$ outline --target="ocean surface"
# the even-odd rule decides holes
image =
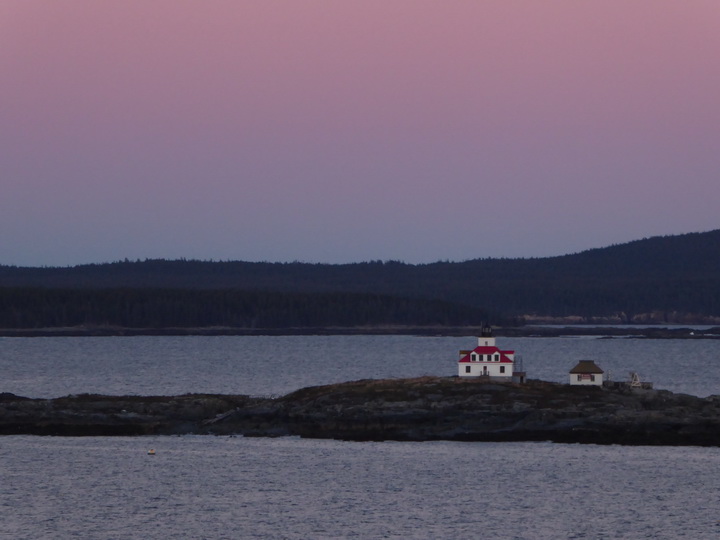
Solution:
[[[509,539],[720,538],[720,448],[635,447],[528,443],[358,443],[290,438],[262,439],[202,436],[111,438],[0,436],[0,538],[24,539],[55,538],[121,539],[134,538],[496,538]],[[356,379],[456,374],[457,350],[474,347],[475,338],[388,336],[295,336],[273,337],[0,338],[0,391],[33,397],[54,397],[85,392],[111,394],[174,394],[197,392],[279,395],[304,386]],[[577,338],[498,338],[498,345],[522,355],[529,377],[565,382],[568,370],[580,359],[592,359],[619,381],[633,369],[660,388],[702,396],[720,393],[720,341]]]
[[[272,396],[286,393],[302,387],[369,378],[411,377],[427,375],[449,376],[457,374],[458,350],[476,347],[477,337],[356,336],[264,336],[248,337],[218,336],[212,337],[186,336],[182,337],[80,337],[0,338],[0,392],[11,392],[21,396],[47,398],[82,393],[153,395],[172,395],[188,393],[216,393]],[[615,380],[627,380],[631,371],[637,371],[643,380],[651,381],[659,388],[701,396],[720,394],[720,340],[707,339],[667,340],[592,337],[525,338],[497,338],[498,347],[515,351],[522,358],[529,378],[566,382],[569,370],[581,359],[592,359]]]

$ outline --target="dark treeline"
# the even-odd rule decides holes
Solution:
[[[340,265],[300,263],[220,262],[185,260],[162,260],[126,261],[61,268],[27,268],[0,266],[0,287],[12,288],[23,287],[76,290],[99,289],[146,289],[270,291],[292,295],[328,294],[317,298],[320,304],[343,299],[345,309],[351,297],[344,294],[376,295],[441,301],[455,305],[457,310],[472,308],[512,318],[528,315],[554,317],[577,316],[587,318],[621,316],[630,321],[637,316],[649,314],[669,321],[683,314],[708,318],[720,317],[720,230],[710,232],[651,238],[565,256],[529,259],[482,259],[414,265],[391,261],[377,261]],[[344,321],[340,310],[332,316]]]
[[[437,301],[398,298],[379,295],[338,293],[318,294],[255,292],[231,290],[127,289],[86,289],[0,288],[0,328],[49,328],[87,326],[138,328],[196,328],[219,327],[260,328],[387,326],[399,325],[460,326],[479,326],[489,315],[480,309]]]

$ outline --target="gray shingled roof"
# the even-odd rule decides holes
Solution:
[[[575,367],[570,370],[569,374],[601,374],[605,372],[600,368],[591,360],[581,360]]]

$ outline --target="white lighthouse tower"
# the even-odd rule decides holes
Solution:
[[[481,334],[478,338],[478,346],[485,346],[494,347],[496,346],[495,339],[492,332],[492,328],[489,326],[483,326],[481,329]]]

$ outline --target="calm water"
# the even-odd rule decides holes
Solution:
[[[255,439],[190,436],[155,438],[79,438],[4,437],[0,441],[2,480],[0,487],[0,537],[18,539],[57,538],[117,539],[136,538],[453,538],[517,539],[604,538],[706,539],[720,537],[720,475],[720,450],[700,448],[635,448],[527,443],[351,443],[294,439]],[[150,446],[156,449],[156,456],[146,455]]]
[[[15,436],[0,438],[0,538],[378,538],[513,538],[517,539],[598,538],[720,538],[720,448],[646,448],[538,443],[352,443],[291,438],[259,439],[215,437],[60,438]],[[350,337],[0,338],[0,390],[38,398],[85,392],[116,394],[172,394],[192,392],[279,394],[309,385],[364,378],[456,374],[457,349],[473,347],[474,338]],[[523,356],[530,377],[561,381],[578,359],[594,359],[618,380],[634,369],[658,387],[699,395],[720,394],[720,342],[711,340],[684,341],[578,338],[517,338],[497,341]]]
[[[427,375],[456,375],[457,350],[472,348],[476,343],[475,337],[347,336],[222,337],[9,338],[0,338],[0,391],[31,397],[55,397],[79,393],[166,395],[199,392],[262,395],[282,394],[306,386],[369,378],[404,377]],[[498,338],[500,348],[514,349],[524,360],[529,377],[566,382],[568,371],[581,359],[593,359],[616,380],[626,379],[630,370],[638,371],[644,380],[654,381],[655,387],[702,396],[720,393],[720,340],[666,340],[575,338]]]

